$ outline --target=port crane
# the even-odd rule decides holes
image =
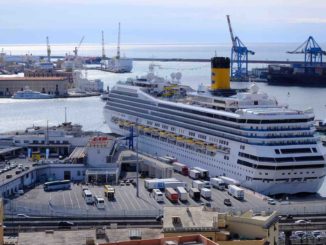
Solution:
[[[308,39],[297,48],[293,51],[289,51],[286,53],[293,54],[304,54],[304,63],[305,67],[310,66],[312,67],[317,66],[321,66],[323,62],[322,61],[322,55],[326,55],[326,51],[322,50],[322,49],[312,36],[309,36]]]
[[[105,47],[104,36],[104,32],[102,29],[102,59],[105,59],[106,58],[105,51]]]
[[[51,48],[49,42],[49,38],[47,35],[46,39],[47,51],[47,58],[48,62],[51,62]]]
[[[78,45],[78,46],[75,47],[73,51],[73,53],[76,55],[74,56],[78,56],[78,51],[84,40],[85,36],[83,36],[80,41]]]
[[[254,55],[256,53],[255,52],[248,49],[242,42],[238,36],[234,36],[229,15],[226,15],[230,34],[232,43],[231,54],[231,78],[232,80],[241,81],[247,81],[248,79],[248,54]]]

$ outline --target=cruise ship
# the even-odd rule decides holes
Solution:
[[[210,87],[200,86],[199,91],[194,91],[176,81],[168,81],[151,73],[144,77],[119,82],[111,89],[104,110],[106,121],[113,132],[122,135],[128,135],[132,126],[137,130],[139,151],[158,156],[174,156],[180,162],[186,164],[190,167],[201,167],[208,170],[211,177],[218,176],[225,176],[238,180],[242,186],[267,195],[281,194],[314,193],[320,189],[326,173],[325,160],[321,142],[319,136],[315,134],[313,109],[301,110],[291,109],[281,104],[274,98],[259,90],[258,86],[254,83],[249,89],[240,91],[230,88],[230,58],[214,57],[211,61],[212,70]]]

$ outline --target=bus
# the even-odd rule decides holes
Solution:
[[[94,197],[95,205],[96,205],[98,209],[104,209],[105,207],[104,199],[101,197],[96,196]]]
[[[114,197],[115,191],[114,187],[113,187],[109,185],[104,185],[104,196],[108,198],[108,200],[114,200]]]
[[[71,188],[71,181],[69,180],[61,180],[57,181],[53,181],[44,183],[43,188],[44,186],[44,191],[48,191],[63,190],[67,190]]]
[[[94,202],[93,196],[90,190],[87,189],[83,191],[83,196],[86,202],[86,204],[93,204]]]

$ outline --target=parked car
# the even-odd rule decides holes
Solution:
[[[227,206],[232,206],[231,200],[229,199],[224,199],[224,204]]]
[[[270,198],[267,200],[268,204],[272,205],[276,205],[276,201],[274,199]]]

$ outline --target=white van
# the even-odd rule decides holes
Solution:
[[[162,202],[164,201],[164,197],[162,192],[158,189],[153,189],[152,194],[153,192],[154,199],[158,202]]]
[[[104,209],[105,207],[104,199],[101,197],[95,196],[94,199],[96,205],[98,209]]]
[[[83,196],[86,202],[86,204],[93,204],[94,202],[93,196],[90,190],[87,189],[83,191]]]

